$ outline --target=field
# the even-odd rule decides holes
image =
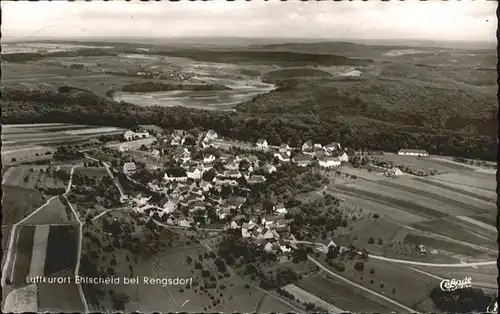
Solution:
[[[303,303],[312,303],[324,309],[327,309],[329,313],[341,313],[345,311],[342,310],[306,291],[293,284],[290,284],[283,287],[284,290],[292,294],[297,299]]]
[[[35,228],[34,226],[23,226],[17,229],[17,240],[14,245],[14,249],[11,261],[13,263],[12,270],[12,284],[15,288],[27,285],[26,284],[26,278],[29,274],[33,251]]]
[[[388,313],[392,311],[392,307],[384,305],[378,302],[376,297],[374,297],[358,289],[336,279],[328,277],[324,275],[320,275],[308,278],[300,281],[297,285],[306,291],[343,310],[358,313],[364,312],[371,313],[375,312],[384,313]]]
[[[425,231],[441,235],[465,242],[494,249],[497,249],[496,237],[485,237],[480,234],[477,226],[463,222],[457,223],[459,222],[448,219],[441,219],[437,220],[429,221],[422,223],[414,224],[412,227]],[[464,228],[464,226],[468,227],[469,229]]]
[[[46,258],[48,258],[47,251],[47,247],[49,234],[51,227],[47,225],[37,225],[35,229],[33,244],[33,251],[31,259],[29,274],[30,277],[43,276],[44,274],[44,267],[46,263]],[[57,253],[60,254],[60,252]]]
[[[74,174],[80,173],[81,174],[92,177],[103,177],[108,176],[108,173],[104,167],[78,167],[74,169]]]
[[[22,223],[29,225],[46,224],[71,224],[75,218],[69,207],[65,206],[61,198],[63,197],[54,197],[49,203],[26,220]]]
[[[4,71],[3,85],[7,87],[26,88],[35,88],[55,91],[61,86],[69,85],[80,88],[87,89],[104,96],[109,89],[114,86],[119,86],[131,83],[138,80],[130,77],[115,76],[102,73],[91,73],[81,69],[64,68],[59,66],[48,65],[39,63],[31,63],[27,66],[26,64],[9,63],[4,65]],[[71,78],[71,84],[67,84],[68,78]],[[99,59],[103,59],[107,57],[96,57]],[[84,59],[92,59],[90,56]],[[77,58],[81,61],[85,60],[81,58]],[[79,63],[75,59],[75,63]]]
[[[472,286],[480,288],[490,293],[496,293],[498,286],[497,280],[498,272],[496,265],[489,266],[486,266],[462,268],[446,268],[434,267],[416,266],[412,268],[419,270],[421,274],[430,278],[434,276],[440,279],[451,278],[460,278],[471,277],[472,282]]]
[[[51,176],[46,173],[48,166],[39,166],[33,165],[31,166],[17,166],[9,168],[3,177],[2,184],[12,186],[20,187],[30,189],[48,188],[50,189],[65,188],[67,183],[55,177]]]
[[[38,284],[39,311],[49,312],[56,313],[54,312],[69,313],[83,313],[85,310],[76,284],[65,283],[61,284]]]
[[[38,289],[37,285],[34,284],[27,286],[13,290],[10,294],[8,294],[4,300],[3,308],[3,312],[8,313],[8,312],[15,313],[21,313],[38,312],[38,299],[37,292],[38,294]]]
[[[474,219],[490,225],[496,227],[496,217],[494,213],[489,213],[491,214],[486,214],[474,216],[472,216],[470,217]]]
[[[460,184],[455,183],[424,178],[413,178],[413,180],[422,182],[432,186],[441,188],[456,192],[471,197],[481,200],[493,203],[496,202],[496,192],[487,190],[480,188],[476,188],[471,186],[467,186]]]
[[[465,245],[429,236],[413,233],[408,233],[405,238],[404,243],[414,246],[420,245],[421,244],[426,246],[428,251],[433,251],[431,250],[436,249],[439,251],[445,251],[450,252],[456,254],[460,256],[468,256],[475,257],[480,256],[484,257],[484,251],[479,250]]]
[[[66,269],[71,269],[73,272],[76,265],[78,236],[78,226],[74,225],[70,226],[51,226],[48,236],[48,242],[46,246],[46,257],[44,265],[44,275],[50,275]]]
[[[3,191],[2,206],[2,210],[3,218],[2,225],[10,225],[18,222],[33,212],[33,211],[44,203],[43,195],[38,191],[34,190],[8,186],[2,186]]]
[[[258,311],[255,312],[260,313],[288,313],[293,312],[293,309],[284,303],[278,301],[271,297],[267,295],[266,294],[261,301],[260,307]]]
[[[50,157],[46,152],[54,152],[56,146],[67,145],[79,145],[83,147],[87,147],[95,144],[94,139],[102,135],[119,134],[123,132],[122,129],[111,127],[101,127],[95,126],[56,123],[52,124],[4,124],[1,137],[2,143],[2,161],[4,164],[14,162]]]
[[[394,162],[395,166],[410,166],[422,169],[429,169],[427,170],[435,169],[439,173],[444,173],[469,170],[472,169],[466,165],[462,165],[439,160],[440,159],[434,159],[431,157],[425,157],[405,156],[391,153],[387,153],[382,156],[379,156],[377,159]]]
[[[345,261],[345,272],[340,273],[341,276],[371,290],[387,296],[411,308],[427,312],[435,310],[431,308],[415,308],[415,305],[419,303],[424,299],[428,297],[432,288],[440,283],[437,279],[423,276],[417,272],[413,272],[405,265],[398,264],[374,259],[370,259],[364,262],[364,270],[361,272],[353,268],[356,261]],[[411,293],[408,293],[408,289],[411,289]]]
[[[496,182],[494,174],[481,172],[482,171],[471,171],[467,172],[455,173],[451,173],[435,176],[432,178],[437,181],[441,181],[458,184],[469,187],[482,189],[495,192],[496,188]]]

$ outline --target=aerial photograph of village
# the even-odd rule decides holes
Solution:
[[[1,79],[2,237],[2,312],[78,313],[149,312],[332,313],[472,313],[497,312],[497,143],[496,5],[492,2],[328,2],[322,1],[182,2],[25,2],[2,2]]]

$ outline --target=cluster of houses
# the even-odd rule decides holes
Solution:
[[[141,131],[137,132],[130,130],[128,130],[124,132],[123,136],[126,141],[138,140],[139,139],[148,138],[151,136],[149,132],[147,131]]]
[[[349,161],[348,156],[345,151],[343,151],[339,143],[334,142],[324,146],[320,144],[316,144],[311,141],[307,141],[302,146],[299,153],[297,152],[292,156],[293,149],[287,144],[281,144],[278,150],[274,153],[274,157],[278,159],[281,162],[292,162],[301,167],[305,167],[317,161],[320,167],[327,168],[338,167],[343,163]],[[267,140],[259,140],[256,145],[262,147],[267,147]]]

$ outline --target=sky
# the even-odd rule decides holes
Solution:
[[[64,1],[18,2],[2,2],[2,35],[6,38],[35,39],[39,37],[67,38],[130,37],[160,38],[183,37],[239,37],[262,38],[306,38],[327,40],[344,39],[373,39],[438,40],[496,41],[496,1],[479,0],[447,1],[432,0],[427,2],[412,0],[402,2],[360,1],[317,1],[301,2],[292,0],[284,2],[270,0],[266,2],[257,0],[229,2],[218,0],[207,2],[191,1],[169,2],[165,1],[153,2],[127,1],[113,1],[71,2]]]

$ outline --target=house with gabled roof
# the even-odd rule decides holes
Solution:
[[[218,138],[218,136],[217,132],[211,129],[210,130],[206,132],[204,139],[205,140],[214,140]]]
[[[284,162],[289,162],[290,160],[290,158],[288,154],[286,153],[274,153],[274,155],[273,156],[277,158],[279,161]]]
[[[156,149],[153,149],[151,153],[151,157],[155,159],[158,159],[160,156],[160,151]]]
[[[201,181],[200,186],[200,187],[204,192],[208,192],[213,186],[210,182],[206,181]]]
[[[301,149],[303,152],[306,151],[312,151],[314,147],[313,141],[309,140],[304,143],[303,144],[301,148]]]
[[[258,141],[257,139],[256,146],[261,149],[266,149],[268,148],[268,144],[267,140],[263,139],[259,139]]]
[[[303,154],[301,155],[297,155],[292,158],[293,162],[297,164],[298,166],[303,167],[310,165],[313,161],[313,159],[312,157],[308,155]]]
[[[341,147],[340,143],[336,142],[332,142],[325,146],[325,149],[331,152],[336,151],[342,150],[341,149]]]
[[[429,156],[428,152],[424,150],[410,149],[402,149],[398,151],[398,155],[403,155],[416,156],[425,157]]]
[[[266,178],[264,176],[260,175],[252,175],[247,178],[246,179],[248,184],[255,184],[262,183],[266,182]]]
[[[339,167],[341,165],[341,161],[340,158],[336,157],[324,157],[319,159],[319,163],[320,167],[329,168],[335,167]]]
[[[205,156],[204,155],[203,162],[206,163],[213,163],[216,159],[214,155],[210,154]]]
[[[275,166],[271,164],[266,164],[261,167],[261,168],[264,172],[268,173],[272,173],[277,171],[277,170],[276,166]]]
[[[136,164],[133,162],[125,162],[123,166],[123,173],[126,175],[131,175],[136,173],[137,167],[136,169]]]
[[[241,177],[242,176],[240,172],[241,171],[235,170],[225,170],[223,176],[225,177],[232,178],[236,178],[236,179]]]
[[[229,170],[238,170],[239,168],[239,163],[235,161],[230,161],[232,162],[229,162],[224,165],[224,169]]]
[[[192,168],[187,169],[186,174],[187,172],[187,177],[194,180],[200,180],[204,172],[197,167],[194,167]]]

